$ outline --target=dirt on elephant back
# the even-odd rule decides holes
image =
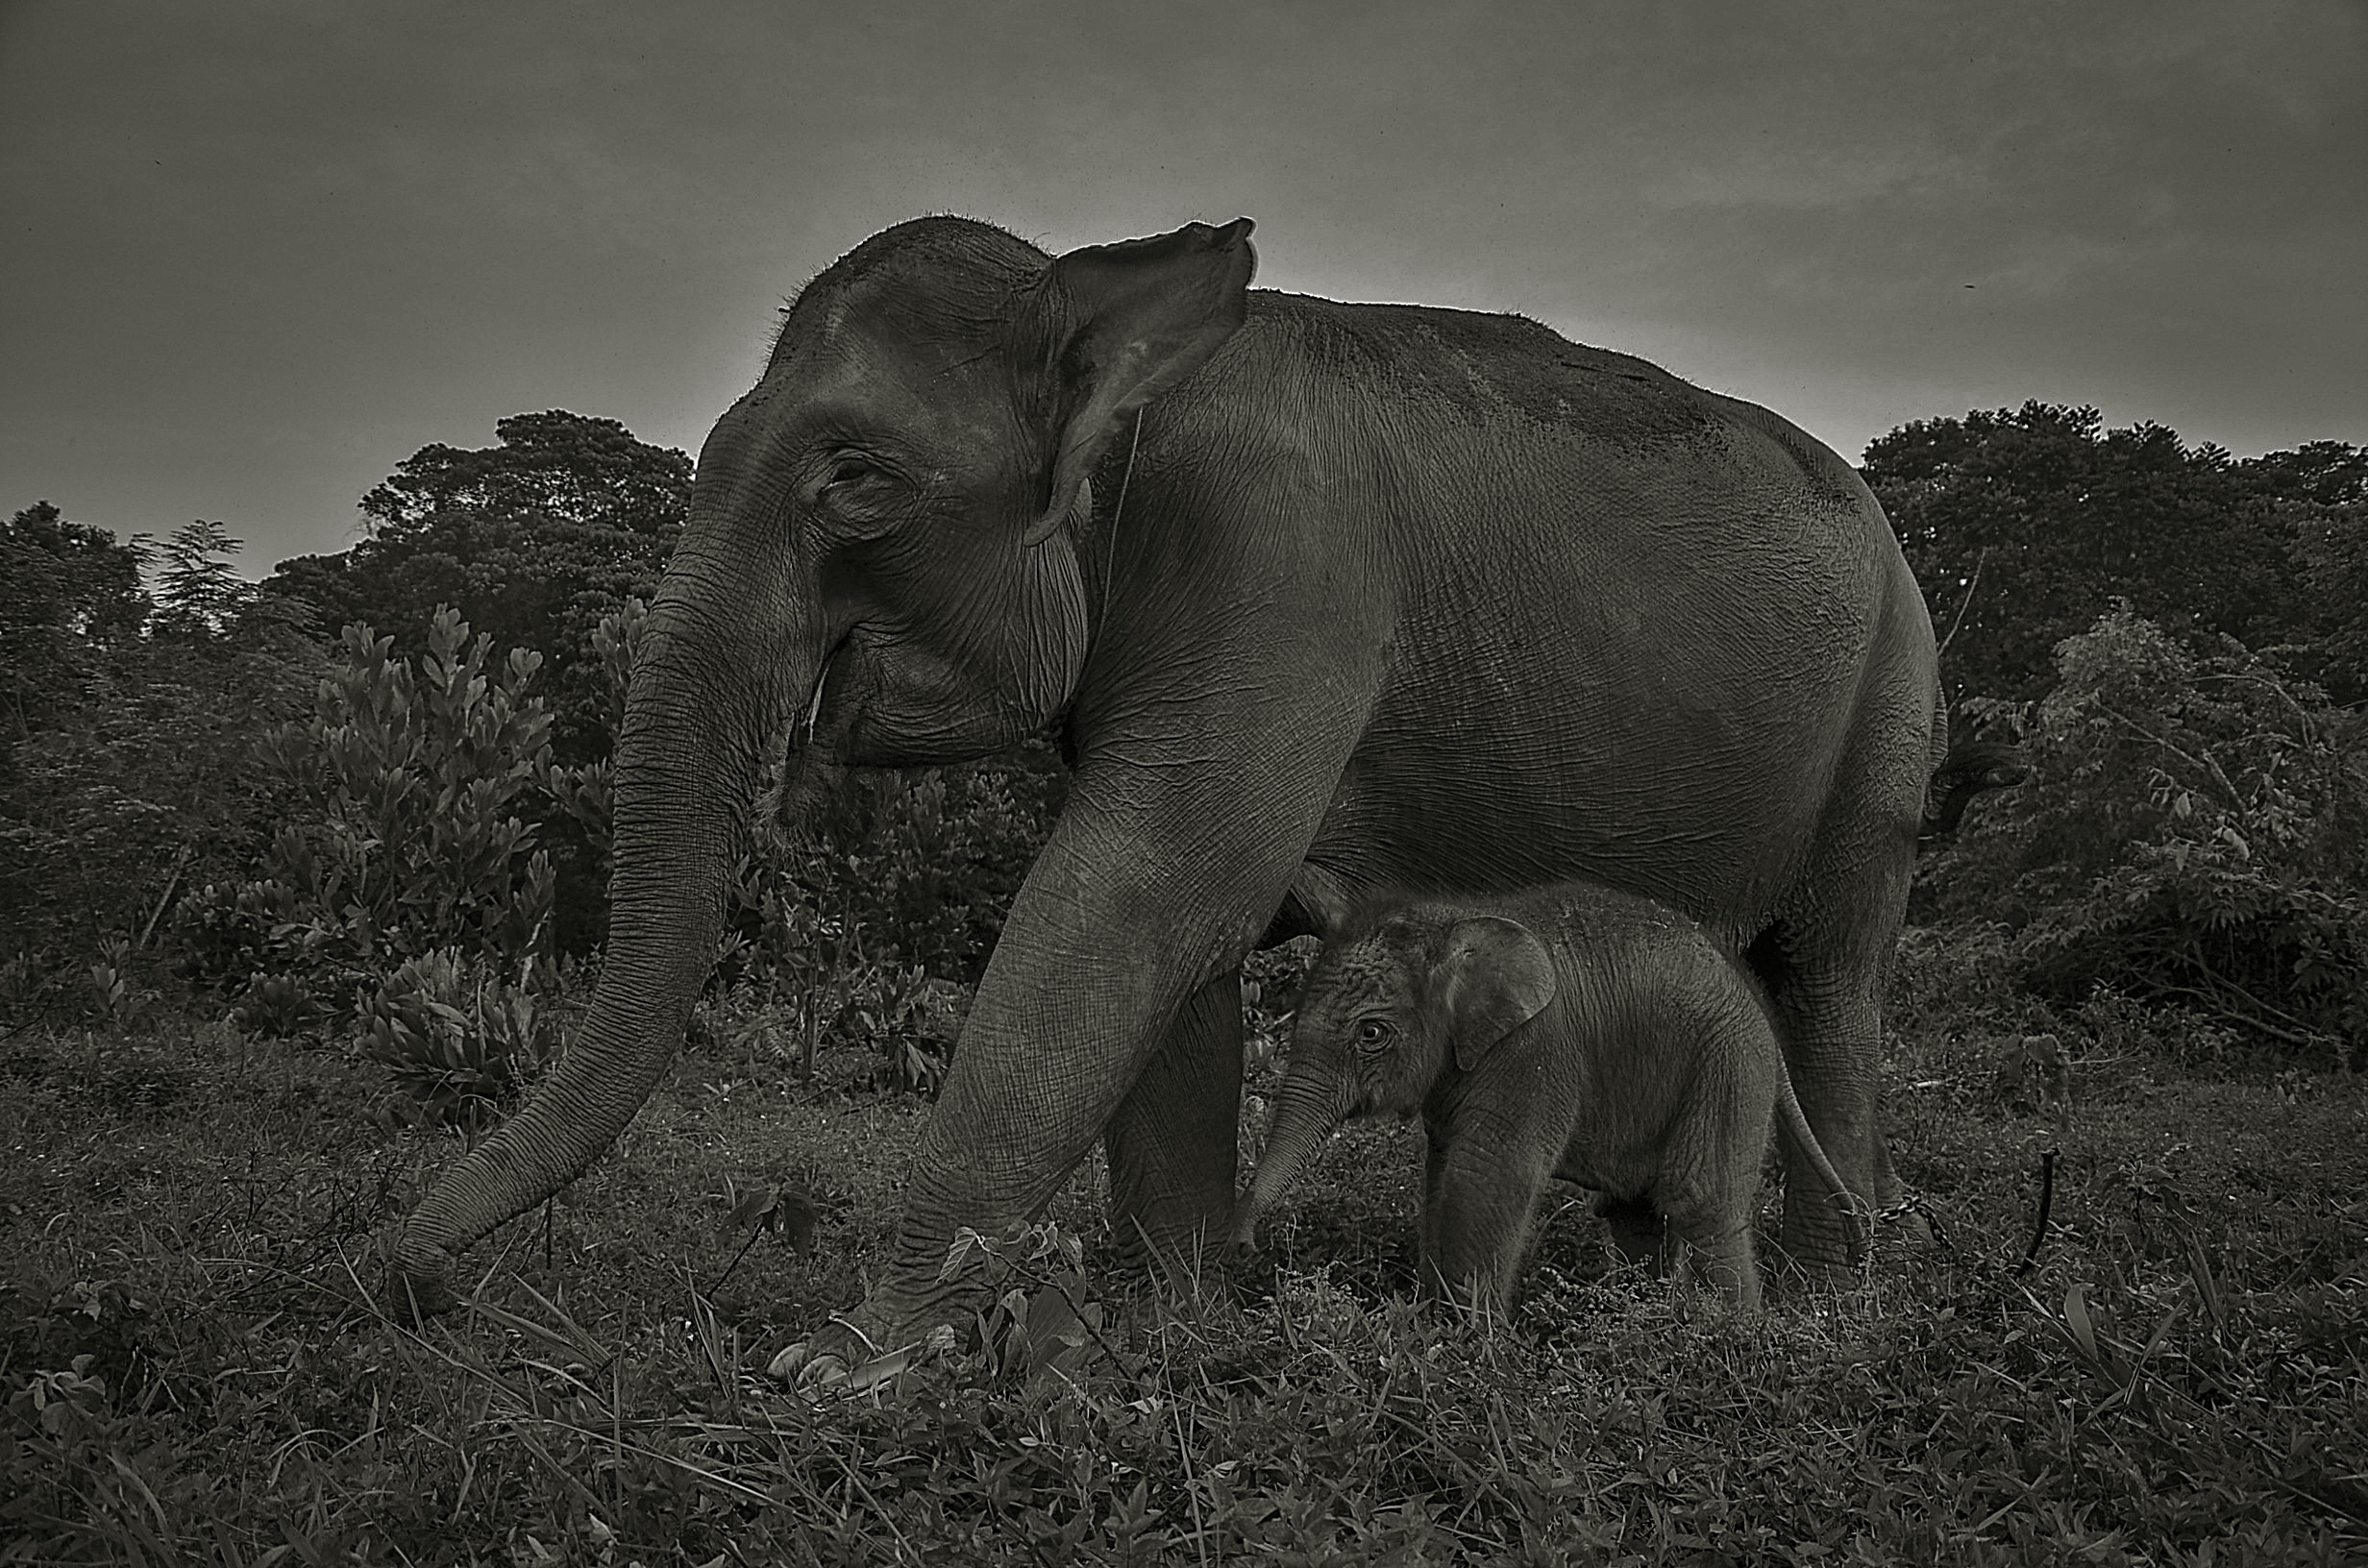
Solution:
[[[1487,428],[1509,413],[1568,432],[1615,443],[1702,441],[1714,433],[1715,422],[1697,389],[1647,361],[1615,352],[1571,343],[1540,323],[1518,315],[1394,305],[1345,305],[1315,298],[1258,290],[1250,293],[1252,319],[1268,318],[1297,333],[1317,361],[1339,367],[1352,381],[1393,385],[1416,403],[1443,405],[1476,428]]]

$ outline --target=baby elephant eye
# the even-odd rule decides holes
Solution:
[[[1369,1048],[1378,1047],[1388,1041],[1394,1031],[1387,1021],[1379,1019],[1367,1019],[1358,1026],[1356,1039],[1361,1046]]]

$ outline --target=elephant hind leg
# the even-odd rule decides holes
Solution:
[[[1862,813],[1823,843],[1790,907],[1751,943],[1743,956],[1764,986],[1789,1081],[1813,1133],[1846,1188],[1872,1208],[1887,1207],[1899,1193],[1881,1122],[1879,1099],[1883,995],[1913,867],[1912,809],[1903,806],[1887,814]],[[1814,1269],[1849,1267],[1858,1232],[1849,1216],[1832,1202],[1822,1178],[1787,1141],[1783,1244],[1794,1262]]]
[[[1881,1048],[1880,992],[1885,968],[1874,956],[1854,963],[1800,937],[1789,923],[1771,928],[1747,951],[1747,961],[1764,984],[1787,1071],[1805,1117],[1833,1166],[1850,1191],[1873,1206],[1883,1205],[1896,1187],[1880,1123],[1877,1070]],[[1793,1261],[1807,1267],[1847,1267],[1855,1249],[1848,1218],[1834,1205],[1820,1176],[1798,1159],[1788,1140],[1784,1145],[1786,1190],[1782,1235],[1784,1248]]]

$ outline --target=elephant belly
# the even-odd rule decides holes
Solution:
[[[1386,738],[1360,750],[1341,782],[1309,850],[1298,887],[1338,903],[1381,887],[1475,896],[1584,878],[1666,902],[1742,940],[1758,931],[1801,872],[1824,804],[1812,780],[1781,778],[1788,761],[1730,744],[1696,747],[1652,764],[1521,746],[1444,751],[1429,747],[1394,745]]]

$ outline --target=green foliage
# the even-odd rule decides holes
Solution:
[[[549,923],[555,876],[530,819],[544,808],[553,787],[548,711],[530,690],[540,657],[519,649],[494,666],[489,637],[474,638],[458,613],[444,608],[431,622],[427,653],[417,664],[392,656],[392,640],[358,625],[345,628],[341,655],[320,685],[311,720],[281,725],[263,737],[255,761],[297,808],[270,842],[256,877],[206,885],[182,911],[192,977],[235,990],[273,975],[298,982],[315,1001],[342,1013],[361,1006],[365,988],[394,964],[454,945],[508,972],[540,973],[550,964]]]
[[[481,1132],[490,1127],[556,1054],[558,1030],[543,996],[522,977],[514,984],[493,970],[481,956],[443,947],[407,960],[376,991],[364,1011],[364,1051],[390,1068],[395,1082],[428,1121]]]
[[[14,545],[45,541],[64,553],[42,566],[40,547],[17,551],[29,575],[14,641],[43,686],[17,705],[18,727],[0,765],[0,914],[9,950],[47,977],[53,1000],[62,978],[81,970],[102,940],[130,942],[133,968],[142,968],[162,916],[183,888],[241,868],[282,805],[247,760],[258,734],[299,711],[321,662],[293,605],[258,601],[214,555],[236,548],[214,525],[190,525],[164,549],[190,561],[188,581],[170,577],[154,616],[136,583],[144,545],[113,546],[103,532],[59,522],[51,508],[15,532]]]
[[[1068,785],[1048,742],[1041,736],[1001,756],[974,764],[927,771],[850,772],[835,779],[804,821],[784,824],[787,836],[744,869],[736,903],[740,927],[771,962],[794,964],[818,943],[843,942],[857,951],[917,965],[936,975],[975,983],[992,951],[1012,899],[1048,836]]]
[[[228,559],[243,550],[243,542],[230,536],[222,523],[197,520],[180,529],[160,547],[136,541],[158,570],[157,610],[149,625],[150,634],[184,639],[216,636],[231,627],[255,597],[256,587],[238,576]]]
[[[19,1041],[0,1063],[0,1140],[30,1155],[0,1166],[0,1532],[29,1560],[466,1560],[1096,1561],[1514,1562],[2345,1563],[2368,1550],[2368,1500],[2357,1480],[2368,1305],[2352,1203],[2368,1179],[2359,1081],[2297,1073],[2200,1083],[2127,1044],[2109,1009],[2064,1036],[2079,1092],[2035,1117],[2000,1102],[1987,1059],[1942,1016],[1902,1046],[1890,1094],[1900,1164],[1944,1239],[1891,1248],[1861,1285],[1781,1289],[1764,1318],[1740,1321],[1691,1293],[1604,1268],[1605,1239],[1578,1203],[1547,1215],[1528,1295],[1487,1332],[1413,1305],[1409,1239],[1422,1167],[1418,1133],[1381,1125],[1343,1136],[1287,1227],[1297,1257],[1194,1299],[1149,1303],[1077,1244],[1100,1208],[1098,1172],[1061,1193],[1048,1222],[956,1244],[991,1255],[995,1301],[865,1398],[812,1398],[758,1374],[772,1353],[845,1306],[886,1252],[922,1116],[906,1098],[860,1092],[872,1051],[843,1040],[813,1085],[719,1053],[670,1079],[619,1149],[531,1219],[486,1244],[473,1310],[416,1335],[381,1318],[352,1261],[460,1140],[374,1126],[364,1084],[333,1052],[259,1051],[218,1025],[154,1050],[74,1032]],[[2060,1148],[2053,1226],[2028,1273],[2039,1150]],[[133,1093],[163,1062],[185,1075],[170,1098]]]
[[[2306,627],[2289,635],[2298,646],[2280,650],[2301,671],[2346,703],[2368,699],[2368,450],[2336,442],[2313,442],[2293,451],[2270,453],[2244,465],[2273,493],[2279,523],[2291,533],[2290,551],[2301,576],[2308,612]]]
[[[329,625],[358,622],[394,628],[398,652],[420,652],[419,633],[437,605],[452,604],[502,652],[530,648],[550,656],[547,689],[555,756],[574,764],[605,757],[612,740],[602,657],[590,641],[603,617],[617,613],[629,597],[650,597],[687,515],[693,465],[686,453],[643,444],[615,421],[550,410],[498,421],[498,446],[471,451],[434,444],[415,453],[361,501],[374,533],[347,552],[283,561],[266,588],[315,603]]]
[[[120,544],[105,529],[67,521],[53,503],[41,502],[16,512],[0,529],[0,699],[9,706],[3,744],[10,748],[50,723],[61,707],[70,707],[83,682],[96,675],[107,652],[135,638],[149,608],[139,584],[140,557],[136,546]],[[8,751],[0,751],[0,770],[5,770]]]
[[[2368,1048],[2368,722],[2230,640],[2196,652],[2123,607],[2059,648],[2060,684],[2035,705],[1976,705],[1985,720],[2019,729],[2035,776],[1973,819],[1973,827],[1931,866],[1918,918],[1952,923],[1996,921],[2010,935],[2005,962],[2026,990],[2060,1006],[2077,1007],[2097,985],[2143,1001],[2199,1007],[2285,1049],[2319,1055]]]
[[[1946,673],[1954,690],[1977,696],[2030,700],[2050,684],[2050,650],[2124,598],[2146,617],[2230,634],[2259,648],[2304,635],[2312,615],[2290,551],[2292,528],[2277,510],[2278,496],[2300,483],[2268,465],[2237,463],[2217,446],[2187,447],[2175,432],[2155,424],[2107,430],[2097,410],[2030,403],[2016,409],[1910,423],[1869,444],[1862,471],[1892,523],[1947,644]]]

